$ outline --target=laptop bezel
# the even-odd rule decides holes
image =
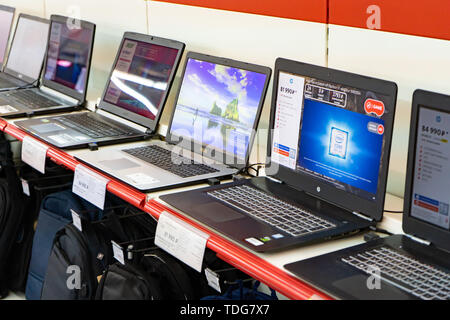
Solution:
[[[304,191],[318,198],[343,208],[351,212],[355,212],[363,214],[377,221],[382,219],[384,206],[388,172],[397,94],[397,85],[393,82],[314,65],[286,59],[282,58],[277,58],[275,65],[271,111],[270,116],[269,129],[273,129],[274,127],[278,93],[278,76],[280,72],[284,72],[325,81],[342,84],[346,86],[379,93],[388,97],[388,102],[390,112],[385,112],[385,151],[381,160],[383,164],[380,170],[377,192],[375,201],[371,201],[345,191],[336,188],[330,184],[312,176],[301,172],[297,172],[281,165],[275,164],[278,168],[272,177],[285,183],[298,190]],[[267,163],[269,167],[265,172],[270,173],[272,145],[273,143],[273,130],[271,130],[268,141],[267,148]]]
[[[195,153],[212,160],[216,160],[220,159],[220,162],[232,168],[241,169],[247,166],[256,134],[256,130],[258,126],[266,96],[272,72],[271,68],[264,66],[249,63],[226,58],[208,55],[191,51],[187,53],[185,60],[180,82],[177,91],[170,120],[169,123],[166,136],[166,141],[171,144],[177,144],[181,147],[190,150]],[[171,133],[172,125],[176,110],[177,101],[178,101],[182,86],[184,77],[189,59],[194,59],[230,67],[242,69],[258,73],[265,74],[266,78],[260,101],[253,126],[251,135],[244,159],[237,158],[235,155],[233,158],[232,163],[225,161],[230,159],[233,156],[216,148],[207,150],[208,152],[203,152],[209,147],[206,143],[201,144],[188,137],[179,136]],[[214,150],[214,155],[209,155],[210,150]]]
[[[11,53],[11,49],[14,43],[16,36],[17,29],[21,18],[32,20],[48,24],[48,32],[50,29],[50,20],[31,15],[20,13],[16,23],[14,35],[12,39],[11,46],[8,56],[7,63],[6,61],[4,72],[20,80],[30,84],[36,81],[38,81],[42,72],[42,68],[46,57],[46,53],[45,51],[41,62],[40,71],[37,78],[33,78],[20,73],[8,67],[9,60]],[[48,40],[48,34],[47,37]]]
[[[86,100],[87,91],[89,82],[89,78],[92,56],[94,44],[96,25],[90,22],[82,20],[79,20],[80,26],[82,28],[88,29],[92,31],[92,33],[89,50],[89,57],[86,66],[86,81],[84,90],[83,94],[74,89],[69,88],[52,80],[45,79],[45,75],[47,68],[48,56],[48,52],[50,41],[52,27],[52,23],[55,22],[65,24],[70,18],[65,16],[57,15],[51,15],[50,20],[50,25],[47,46],[47,51],[46,55],[44,59],[44,63],[42,75],[41,79],[41,85],[61,93],[74,99],[78,100],[80,104],[84,103]]]
[[[8,12],[12,12],[13,14],[13,16],[9,27],[7,40],[4,52],[3,59],[0,63],[0,71],[3,71],[6,64],[8,52],[8,50],[11,38],[11,31],[13,28],[14,20],[16,9],[16,8],[0,4],[0,10],[2,10]]]
[[[450,231],[421,220],[411,215],[411,205],[413,188],[416,153],[417,137],[419,114],[420,108],[424,108],[444,112],[450,114],[450,96],[423,90],[416,90],[413,95],[413,101],[411,114],[410,131],[408,149],[408,155],[405,187],[404,200],[403,227],[404,232],[408,234],[413,235],[431,242],[434,246],[450,251]]]
[[[98,108],[106,111],[123,118],[144,126],[154,132],[158,124],[169,94],[184,51],[185,45],[184,43],[174,40],[143,34],[131,32],[125,32],[122,39],[107,81]],[[109,86],[111,77],[119,58],[122,47],[126,39],[148,43],[178,50],[177,56],[167,83],[167,88],[164,93],[158,111],[153,120],[117,106],[104,100]]]

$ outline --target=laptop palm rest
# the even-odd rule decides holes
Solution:
[[[113,170],[122,170],[139,167],[139,164],[125,158],[119,158],[121,159],[108,160],[100,161],[99,163]]]
[[[244,215],[236,211],[232,210],[226,206],[216,202],[208,203],[199,205],[196,209],[197,216],[201,216],[201,217],[216,223],[222,223],[234,220],[245,218]]]
[[[411,297],[401,290],[389,285],[387,285],[381,281],[380,288],[369,289],[367,285],[368,276],[359,274],[336,281],[331,284],[344,292],[352,292],[353,294],[357,294],[358,299],[367,300],[375,300],[407,299]]]

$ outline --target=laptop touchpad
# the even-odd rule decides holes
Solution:
[[[139,167],[139,164],[136,163],[129,160],[125,158],[121,158],[121,159],[108,160],[100,161],[99,163],[113,170],[122,170]]]
[[[197,214],[199,214],[203,217],[211,221],[219,223],[227,222],[233,220],[240,219],[246,216],[225,206],[219,203],[206,203],[208,204],[199,205],[196,209]]]
[[[44,123],[46,124],[42,124],[31,126],[31,129],[37,132],[42,134],[52,132],[63,130],[66,128],[55,123]]]

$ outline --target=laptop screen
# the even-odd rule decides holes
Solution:
[[[50,36],[46,68],[44,76],[46,80],[52,81],[62,85],[68,88],[73,89],[80,93],[84,93],[86,86],[88,72],[87,67],[89,61],[89,55],[93,30],[82,28],[69,29],[66,23],[51,21]]]
[[[311,78],[288,73],[280,72],[279,76],[272,150],[272,161],[280,165],[300,173],[309,175],[314,178],[331,185],[339,189],[370,201],[376,201],[377,192],[384,148],[384,118],[387,113],[393,111],[386,109],[388,97],[377,93]]]
[[[14,15],[14,12],[0,9],[0,66],[2,65],[4,61],[10,33]]]
[[[41,71],[43,61],[47,47],[48,34],[49,30],[49,23],[32,19],[26,17],[20,16],[17,25],[8,60],[7,64],[7,68],[33,79],[38,79]]]
[[[418,119],[416,146],[415,152],[414,177],[412,184],[412,188],[411,207],[410,212],[411,216],[420,220],[442,228],[450,231],[449,211],[450,195],[449,191],[450,187],[450,114],[432,109],[427,107],[420,106],[419,110]]]
[[[196,142],[227,154],[231,154],[240,159],[245,159],[261,101],[263,97],[266,79],[268,75],[190,58],[187,62],[170,130],[171,134],[186,137]]]
[[[114,105],[150,119],[154,120],[160,109],[164,94],[168,88],[169,79],[176,62],[179,50],[159,45],[128,39],[124,39],[115,67],[110,79],[104,100]]]

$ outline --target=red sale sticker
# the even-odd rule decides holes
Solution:
[[[365,108],[365,112],[369,114],[373,113],[380,117],[384,114],[385,110],[384,102],[372,99],[367,99],[364,106]]]

